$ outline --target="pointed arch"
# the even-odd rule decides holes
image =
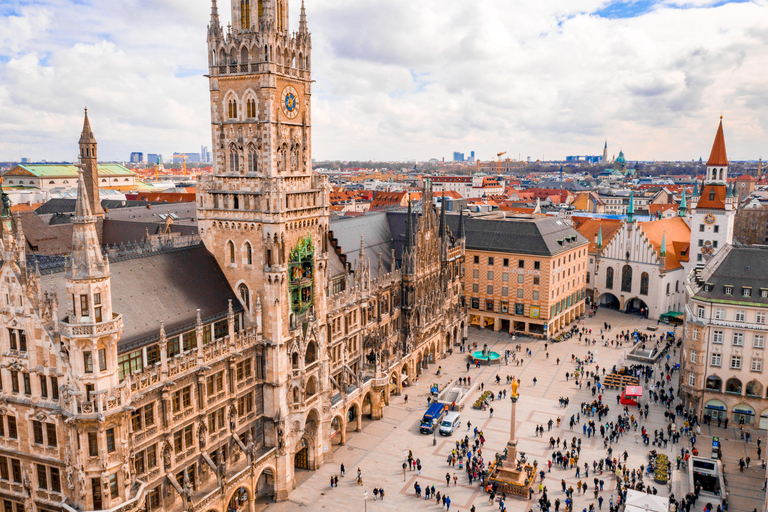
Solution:
[[[227,244],[226,255],[229,264],[234,264],[236,263],[235,258],[235,247],[233,242],[228,240]]]
[[[239,157],[239,152],[236,144],[232,143],[229,147],[229,172],[233,174],[238,173],[240,168]]]
[[[238,287],[238,294],[243,305],[246,311],[250,311],[250,293],[248,288],[245,283],[241,283]]]
[[[317,351],[317,346],[314,340],[311,340],[308,344],[305,353],[305,366],[308,366],[316,361],[318,356]]]
[[[607,289],[611,289],[613,288],[614,278],[614,271],[613,267],[607,267],[606,272],[606,278],[605,285]]]
[[[632,269],[629,264],[625,264],[622,269],[621,286],[621,292],[631,292],[632,284]]]
[[[244,247],[244,264],[248,265],[252,265],[253,263],[253,251],[250,242],[246,241]]]
[[[646,271],[641,274],[640,283],[640,295],[648,295],[649,281],[649,275]]]
[[[240,53],[240,60],[239,64],[242,66],[247,66],[249,62],[249,53],[248,48],[245,44],[241,46]]]
[[[258,172],[258,154],[256,146],[252,142],[247,146],[246,155],[247,173],[254,174]]]

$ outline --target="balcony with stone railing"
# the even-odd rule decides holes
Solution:
[[[139,480],[137,480],[130,490],[129,498],[123,502],[111,508],[95,511],[92,512],[126,512],[142,510],[145,508],[144,496],[147,489],[147,483]],[[83,510],[80,506],[67,504],[66,499],[60,503],[64,512],[83,512]]]
[[[116,334],[122,331],[123,325],[122,320],[122,316],[118,314],[113,314],[112,320],[108,320],[96,323],[69,323],[69,316],[59,323],[59,327],[61,335],[70,338],[91,338],[95,336],[102,336],[110,334]]]

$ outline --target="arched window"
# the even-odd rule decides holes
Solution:
[[[235,248],[233,242],[231,242],[231,241],[227,243],[227,252],[229,259],[230,264],[235,264]]]
[[[606,285],[605,283],[606,288],[611,289],[613,288],[614,275],[614,271],[613,267],[608,267],[606,270]]]
[[[632,269],[630,265],[625,265],[622,270],[621,291],[626,292],[631,292],[632,282]]]
[[[241,48],[240,59],[240,64],[241,66],[245,66],[247,67],[249,60],[249,56],[247,48],[245,46]]]
[[[676,281],[676,283],[675,292],[679,292],[679,281]]]
[[[666,294],[669,295],[670,293],[670,283],[667,283],[666,288]]]
[[[292,369],[299,369],[299,355],[297,352],[293,352],[291,357],[291,361]]]
[[[256,103],[254,99],[248,99],[246,105],[247,109],[247,118],[248,118],[252,119],[257,117],[256,112]]]
[[[229,119],[235,119],[237,116],[237,104],[236,100],[232,99],[229,101],[228,108],[228,115]]]
[[[706,380],[706,389],[710,390],[721,391],[722,387],[722,381],[717,375],[711,375]]]
[[[297,404],[299,403],[300,399],[300,392],[298,387],[294,387],[293,390],[293,402]]]
[[[252,248],[249,242],[246,242],[245,247],[245,263],[248,265],[252,265]]]
[[[725,391],[726,393],[741,394],[742,392],[742,383],[739,379],[735,378],[731,378],[726,381]]]
[[[641,274],[640,285],[640,294],[643,295],[648,295],[649,279],[649,275],[646,271]]]
[[[257,173],[257,153],[255,147],[251,145],[248,147],[247,162],[247,173]]]
[[[307,347],[305,355],[305,365],[309,365],[316,361],[317,357],[317,348],[315,342],[311,341]]]
[[[242,302],[246,310],[250,310],[249,303],[249,290],[247,286],[242,282],[238,287],[238,292],[240,296]]]
[[[236,147],[234,145],[230,147],[230,173],[237,173],[239,169],[239,155]]]
[[[311,397],[315,395],[317,391],[316,388],[316,380],[314,376],[310,377],[306,385],[305,391],[305,395],[307,398]]]
[[[746,386],[746,395],[761,398],[763,386],[756,380],[751,380],[753,381],[748,382]]]
[[[239,210],[239,199],[237,195],[233,195],[233,209],[237,210],[238,208]]]
[[[248,30],[251,28],[250,21],[251,20],[250,15],[250,0],[241,0],[240,5],[241,3],[241,26],[244,30]]]

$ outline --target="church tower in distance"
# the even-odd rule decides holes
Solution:
[[[209,251],[214,255],[245,308],[248,321],[262,332],[267,343],[264,354],[264,415],[272,420],[264,425],[266,445],[280,448],[277,499],[285,499],[293,483],[293,462],[285,446],[295,442],[285,428],[306,415],[302,407],[287,406],[286,386],[280,385],[291,372],[289,347],[316,343],[321,364],[314,367],[319,382],[328,371],[323,340],[327,338],[325,304],[328,255],[329,187],[326,179],[311,172],[311,40],[303,4],[298,32],[288,32],[288,0],[231,0],[232,23],[224,29],[220,24],[217,1],[213,0],[207,38],[208,45],[213,167],[213,175],[198,185],[198,218],[200,235]],[[328,421],[319,421],[313,427],[321,437]],[[330,390],[320,390],[323,403],[330,405]],[[321,456],[315,459],[318,466],[322,463]]]

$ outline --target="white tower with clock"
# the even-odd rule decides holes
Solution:
[[[707,162],[706,176],[701,188],[697,186],[691,204],[691,241],[689,253],[689,260],[685,266],[686,274],[693,268],[702,266],[724,246],[733,242],[734,222],[737,200],[733,191],[727,184],[728,176],[728,163],[721,116],[719,125],[710,156]]]

